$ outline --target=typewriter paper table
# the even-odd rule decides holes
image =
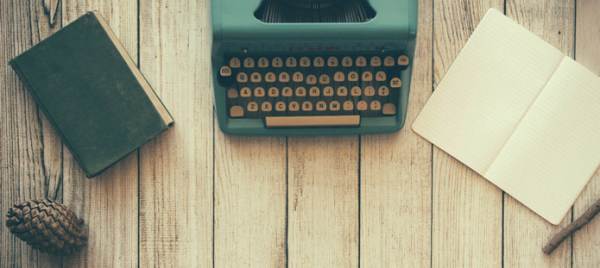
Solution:
[[[71,256],[57,257],[37,253],[0,226],[0,267],[359,267],[561,267],[600,267],[600,220],[596,219],[563,244],[549,257],[540,250],[551,236],[584,212],[590,204],[600,197],[600,175],[596,175],[575,203],[572,211],[558,227],[551,225],[466,167],[415,134],[409,127],[489,7],[506,10],[506,14],[600,75],[600,19],[600,2],[591,0],[564,1],[560,0],[534,1],[524,0],[420,1],[419,31],[407,121],[400,133],[384,135],[331,137],[235,137],[224,135],[218,128],[214,115],[210,67],[210,2],[203,1],[156,0],[152,1],[120,0],[18,1],[0,0],[0,63],[1,153],[0,186],[2,215],[12,204],[25,199],[47,196],[58,199],[74,209],[89,229],[89,245],[84,251]],[[68,151],[6,62],[90,10],[100,11],[175,118],[176,125],[97,178],[86,179]]]

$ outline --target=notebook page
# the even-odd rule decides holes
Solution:
[[[412,126],[414,131],[471,168],[479,174],[485,173],[515,129],[520,121],[539,94],[565,56],[558,50],[521,26],[511,20],[495,9],[490,9],[484,17],[452,65]]]
[[[571,207],[575,200],[600,164],[600,78],[570,58],[565,59],[515,131],[485,176],[489,180],[551,223],[558,224]]]

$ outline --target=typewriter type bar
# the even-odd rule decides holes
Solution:
[[[409,64],[409,58],[404,55],[381,55],[327,56],[278,56],[236,55],[226,56],[226,65],[219,69],[218,83],[225,88],[227,99],[226,105],[229,118],[259,118],[264,120],[266,128],[277,127],[324,127],[328,126],[355,127],[359,125],[361,117],[380,117],[396,115],[402,82],[399,77]]]
[[[329,127],[333,126],[346,127],[358,126],[360,123],[360,116],[356,115],[352,115],[348,116],[292,116],[270,117],[265,117],[265,125],[267,128],[272,127]]]

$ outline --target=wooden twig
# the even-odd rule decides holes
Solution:
[[[578,219],[570,224],[564,229],[562,230],[551,239],[547,245],[543,247],[543,252],[549,255],[567,238],[574,234],[578,230],[580,229],[592,220],[600,211],[600,198]]]

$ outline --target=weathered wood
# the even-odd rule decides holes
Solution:
[[[359,196],[358,177],[359,141],[357,136],[346,137],[322,137],[288,138],[288,177],[288,190],[289,194],[288,205],[288,267],[358,267],[359,234],[358,201]]]
[[[214,267],[286,267],[286,201],[287,195],[286,166],[287,162],[286,153],[286,138],[282,137],[273,138],[265,137],[247,137],[229,136],[216,129],[215,154],[215,201]]]
[[[431,157],[432,145],[412,131],[411,126],[414,120],[432,93],[432,86],[433,0],[421,0],[419,4],[419,18],[417,46],[415,54],[408,113],[404,128],[398,133],[387,135],[367,135],[361,137],[360,216],[360,257],[361,267],[431,267]]]
[[[9,207],[24,200],[35,198],[62,198],[61,180],[62,176],[62,143],[51,125],[7,62],[60,29],[50,24],[49,16],[45,15],[43,3],[39,1],[15,1],[1,0],[0,5],[0,66],[1,70],[0,75],[0,134],[1,140],[0,151],[0,213],[3,219],[0,225],[0,267],[61,267],[61,257],[39,253],[5,229],[4,216]],[[60,18],[61,14],[55,14]]]
[[[74,209],[79,218],[83,219],[88,230],[88,246],[81,252],[72,256],[63,257],[63,267],[138,267],[138,151],[133,153],[98,176],[88,180],[69,151],[65,146],[64,151],[64,203]],[[137,46],[138,42],[137,33],[137,0],[116,0],[110,1],[94,0],[65,1],[62,6],[63,19],[62,24],[66,26],[87,12],[95,10],[99,11],[134,61],[137,62]]]
[[[504,261],[505,267],[568,267],[571,261],[570,243],[564,243],[550,256],[543,253],[541,249],[549,240],[555,234],[571,222],[571,212],[568,213],[559,226],[554,226],[511,197],[512,196],[505,194],[504,233]],[[574,2],[562,0],[545,1],[509,0],[506,4],[506,15],[554,46],[569,56],[573,57],[575,27],[574,22]]]
[[[434,146],[433,153],[433,182],[432,267],[500,267],[502,263],[502,191],[482,177],[438,148]],[[451,1],[436,1],[434,5],[434,86],[438,84],[474,30],[489,8],[503,9],[503,0],[489,0],[471,1],[453,0]]]
[[[175,125],[140,149],[140,189],[139,193],[140,217],[139,266],[144,267],[208,267],[212,266],[213,226],[213,100],[212,95],[210,61],[211,34],[209,1],[185,0],[156,1],[140,2],[140,68],[175,120]]]
[[[600,43],[600,1],[584,0],[579,0],[576,4],[576,36],[575,59],[597,75],[600,75],[600,50],[597,48]],[[573,267],[600,267],[600,233],[600,220],[597,215],[596,218],[576,233],[573,237]],[[581,216],[592,203],[600,198],[600,173],[598,170],[595,175],[590,181],[574,205],[574,217],[577,218]]]

